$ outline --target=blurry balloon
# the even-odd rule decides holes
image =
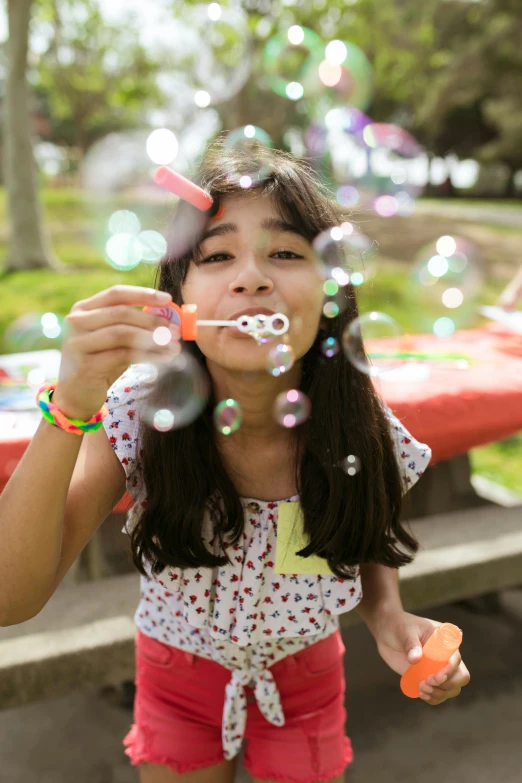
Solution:
[[[290,428],[301,425],[309,416],[311,409],[311,404],[309,398],[303,393],[298,390],[292,389],[281,393],[277,396],[274,407],[274,417],[276,421],[284,427]]]
[[[147,425],[161,432],[182,428],[190,424],[200,415],[207,404],[209,392],[208,380],[197,360],[187,352],[181,352],[166,365],[151,365],[151,380],[153,387],[146,399],[143,414],[143,419]]]

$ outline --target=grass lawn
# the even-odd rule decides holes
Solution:
[[[142,264],[127,273],[114,270],[105,262],[103,247],[108,237],[107,220],[115,209],[129,209],[136,212],[144,229],[162,230],[168,220],[171,203],[147,204],[135,197],[101,198],[88,201],[80,191],[68,189],[52,190],[41,191],[46,225],[55,254],[66,267],[62,274],[43,270],[0,275],[0,354],[12,350],[3,339],[5,329],[23,314],[52,312],[65,317],[74,303],[116,283],[151,286],[154,279],[154,265]],[[411,284],[410,271],[415,252],[422,244],[445,233],[469,236],[482,250],[482,287],[463,315],[462,328],[471,328],[484,321],[474,313],[475,303],[492,304],[521,259],[518,253],[522,229],[515,238],[501,227],[465,225],[452,219],[415,215],[409,218],[387,219],[373,217],[364,224],[364,231],[379,242],[380,252],[375,262],[376,273],[371,282],[360,289],[359,302],[361,312],[380,310],[396,319],[404,331],[412,333],[424,331],[431,315],[429,302],[423,301],[419,288]],[[513,490],[522,494],[522,433],[507,440],[473,450],[471,457],[474,471]],[[7,252],[8,228],[4,190],[0,190],[0,269]],[[55,347],[50,340],[35,347]],[[510,202],[508,210],[519,205]],[[501,202],[492,202],[498,210]],[[488,202],[471,202],[481,206]]]

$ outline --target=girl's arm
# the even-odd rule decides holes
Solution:
[[[378,620],[378,615],[384,611],[403,611],[399,588],[399,582],[398,569],[378,564],[360,564],[360,571],[362,586],[363,598],[356,608],[362,618],[372,634],[375,635],[373,629],[374,625]]]

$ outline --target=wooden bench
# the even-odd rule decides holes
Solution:
[[[6,709],[39,700],[61,696],[73,689],[88,686],[115,685],[134,678],[134,637],[136,631],[133,618],[139,599],[139,575],[135,572],[80,583],[64,582],[41,613],[27,623],[0,629],[0,708]],[[507,507],[491,505],[428,517],[409,522],[412,531],[422,546],[414,562],[400,570],[401,594],[405,610],[416,612],[435,606],[522,585],[522,505]],[[356,610],[340,616],[344,628],[362,622]]]

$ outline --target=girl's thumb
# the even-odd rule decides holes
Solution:
[[[422,647],[417,640],[412,642],[410,639],[406,646],[407,656],[410,663],[417,663],[422,656]]]

